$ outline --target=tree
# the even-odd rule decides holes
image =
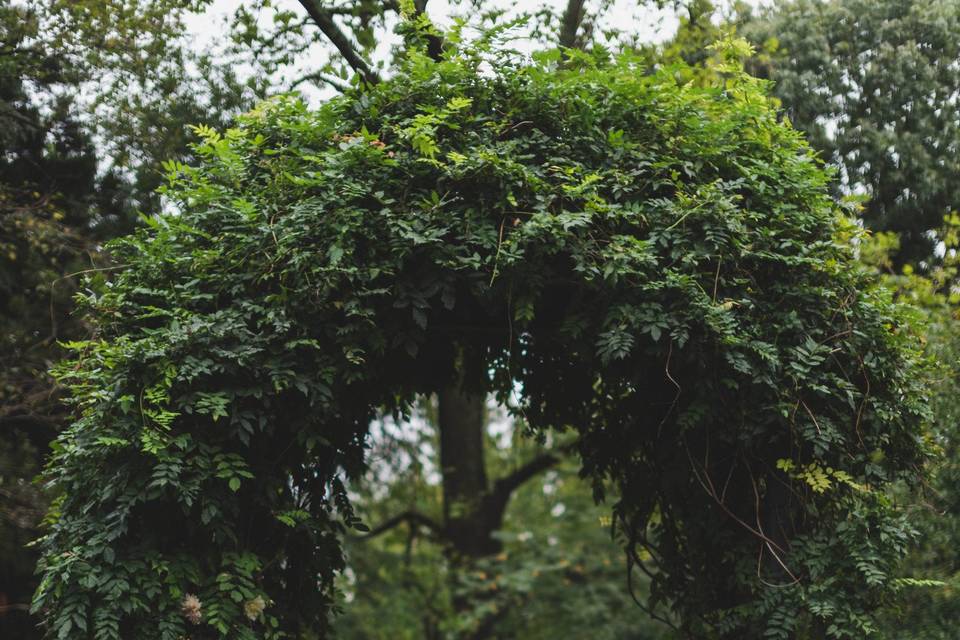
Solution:
[[[365,522],[395,524],[375,528],[371,533],[345,537],[347,569],[340,581],[345,601],[333,627],[335,636],[347,640],[425,639],[476,636],[483,631],[491,638],[551,639],[558,637],[589,637],[599,640],[649,640],[669,637],[670,628],[653,620],[632,600],[624,569],[622,547],[611,537],[608,507],[594,504],[589,485],[578,477],[578,465],[569,455],[551,470],[532,479],[514,493],[497,539],[503,546],[501,553],[480,560],[467,572],[448,562],[441,528],[428,525],[441,519],[442,505],[434,402],[425,401],[410,422],[376,421],[371,431],[370,464],[361,482],[350,483],[351,502]],[[506,411],[488,406],[489,421],[485,446],[490,474],[505,475],[537,455],[544,445],[523,437],[523,424],[512,421]],[[647,579],[638,570],[631,579],[635,593],[646,594]],[[427,518],[398,520],[391,515],[419,513]],[[455,600],[466,604],[457,610]]]
[[[960,6],[955,2],[940,0],[798,0],[772,5],[741,31],[756,44],[768,44],[771,53],[753,67],[753,71],[775,81],[774,94],[781,99],[790,119],[807,134],[813,147],[822,153],[825,160],[837,167],[844,192],[866,195],[863,220],[871,230],[896,232],[900,237],[900,250],[893,258],[897,266],[936,261],[934,231],[941,227],[944,216],[960,207],[957,179],[960,135],[956,94],[960,81],[960,46],[955,35],[960,27]]]
[[[32,35],[70,64],[77,84],[88,87],[94,97],[86,107],[103,152],[129,209],[156,212],[163,207],[155,190],[163,176],[159,166],[168,161],[189,162],[188,125],[199,122],[223,129],[236,113],[251,106],[254,98],[307,82],[325,84],[343,90],[355,72],[360,82],[377,82],[383,66],[367,62],[384,30],[400,15],[400,3],[359,2],[334,8],[312,0],[295,3],[292,9],[273,8],[269,2],[240,3],[222,39],[209,51],[193,52],[183,40],[186,17],[208,8],[209,2],[99,0],[45,3],[36,22],[42,27]],[[466,537],[476,524],[485,532],[472,542],[461,540],[461,551],[480,552],[506,502],[508,485],[501,484],[497,507],[480,514],[466,514],[460,527]],[[450,501],[473,503],[484,488],[483,479],[465,476],[461,468],[483,468],[482,451],[465,451],[462,465],[449,465],[451,486],[459,482],[470,495],[450,496]],[[563,18],[563,41],[569,45],[589,43],[594,19],[582,3],[572,3]],[[296,58],[295,51],[316,50],[318,44],[330,52],[293,80],[280,80],[281,71]],[[473,411],[470,419],[450,424],[446,431],[460,433],[449,441],[479,437],[481,396],[466,399]],[[537,28],[549,33],[559,28],[559,18],[544,10]],[[239,82],[233,68],[242,64],[253,69],[248,81]],[[437,37],[425,32],[434,55],[439,54]],[[258,16],[271,13],[270,26],[264,27]],[[423,13],[425,2],[410,6],[411,11]]]
[[[924,384],[916,337],[904,324],[902,312],[853,260],[849,234],[826,190],[827,181],[796,132],[782,123],[759,87],[733,61],[746,47],[733,41],[722,47],[724,83],[709,87],[678,85],[672,72],[643,76],[632,58],[611,59],[606,50],[547,52],[526,66],[499,50],[490,34],[465,47],[457,30],[439,62],[413,48],[395,78],[353,91],[314,112],[290,97],[263,104],[223,135],[204,129],[196,166],[173,164],[169,191],[183,212],[157,219],[151,230],[114,247],[125,266],[109,289],[89,299],[102,334],[78,346],[78,360],[63,369],[82,414],[61,439],[51,476],[65,493],[44,545],[44,579],[37,600],[54,632],[106,638],[251,637],[322,634],[341,552],[337,537],[344,527],[359,527],[341,479],[362,473],[364,435],[374,414],[409,412],[419,392],[441,391],[457,380],[459,396],[522,391],[522,414],[533,430],[567,429],[599,497],[609,482],[619,490],[614,515],[634,565],[648,569],[644,549],[654,563],[650,607],[669,602],[688,635],[730,637],[868,634],[870,610],[897,585],[890,574],[912,533],[882,491],[890,481],[914,479],[923,460]]]
[[[194,139],[188,126],[201,123],[216,127],[227,127],[235,115],[253,106],[270,88],[262,74],[257,72],[241,82],[235,69],[241,62],[221,53],[222,44],[200,51],[186,40],[185,17],[192,11],[200,11],[211,2],[184,0],[48,0],[36,8],[38,31],[35,35],[36,46],[57,53],[57,57],[73,70],[71,94],[75,96],[89,134],[97,136],[102,171],[114,174],[129,210],[150,214],[163,208],[156,189],[163,183],[165,172],[161,166],[167,161],[190,161],[188,142]]]

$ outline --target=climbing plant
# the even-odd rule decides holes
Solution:
[[[390,80],[349,92],[313,111],[291,95],[264,102],[223,133],[200,127],[197,165],[171,163],[166,193],[179,211],[149,219],[149,228],[112,246],[119,268],[109,286],[84,296],[99,329],[59,371],[72,390],[78,419],[58,440],[48,474],[60,492],[43,539],[42,583],[35,600],[52,637],[109,639],[314,638],[326,635],[336,572],[344,565],[338,538],[349,528],[366,529],[352,511],[343,480],[362,473],[367,426],[377,414],[407,414],[418,396],[455,382],[466,391],[520,396],[517,408],[532,431],[568,430],[598,500],[614,485],[613,532],[624,544],[629,570],[650,572],[650,610],[669,607],[687,636],[702,638],[864,637],[873,630],[871,610],[902,585],[890,573],[915,534],[883,490],[893,480],[915,481],[925,457],[924,367],[908,313],[853,258],[856,230],[828,194],[827,177],[797,132],[779,119],[761,83],[744,75],[736,59],[749,51],[738,41],[721,45],[717,82],[705,87],[678,84],[673,69],[647,75],[637,60],[605,52],[546,51],[524,61],[489,32],[468,45],[455,29],[439,62],[413,49]]]

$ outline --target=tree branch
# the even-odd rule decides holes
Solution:
[[[425,34],[427,42],[427,52],[429,57],[436,62],[440,62],[442,58],[443,48],[443,39],[436,33],[430,32]],[[426,15],[426,7],[429,0],[414,0],[414,10],[416,15]]]
[[[261,42],[257,48],[255,55],[260,56],[269,48],[273,47],[279,39],[288,34],[294,32],[301,32],[310,21],[308,17],[294,24],[289,24],[279,29],[270,36]]]
[[[329,10],[321,6],[319,0],[298,0],[315,24],[327,38],[337,49],[350,66],[357,72],[366,83],[371,85],[376,84],[380,81],[379,76],[358,53],[346,35],[335,22]]]
[[[4,115],[16,120],[29,127],[35,129],[41,129],[40,124],[26,116],[22,114],[14,107],[5,101],[0,101],[0,106],[3,109]]]
[[[342,93],[348,91],[351,87],[340,79],[321,72],[314,72],[305,75],[296,80],[290,85],[290,89],[293,89],[305,82],[319,80],[331,86]]]
[[[510,495],[523,484],[535,476],[559,463],[560,457],[553,452],[548,452],[535,457],[509,474],[495,481],[493,486],[492,495],[499,501],[506,502]]]
[[[584,17],[584,0],[568,0],[567,6],[562,17],[562,23],[559,43],[561,47],[570,48],[576,47],[577,33]]]
[[[388,519],[359,538],[366,540],[382,534],[405,522],[428,529],[436,536],[440,535],[442,528],[439,523],[424,514],[414,510],[407,510]]]
[[[46,446],[55,437],[60,425],[49,417],[34,415],[24,415],[5,416],[0,416],[0,429],[24,429],[29,437],[34,440],[37,445]]]

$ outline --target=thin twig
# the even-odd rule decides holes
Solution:
[[[712,299],[713,303],[716,303],[718,291],[718,287],[720,270],[722,262],[722,254],[718,259],[717,267],[715,275],[713,291],[713,297]]]
[[[499,236],[497,250],[495,257],[494,266],[489,285],[487,286],[492,286],[495,279],[498,273],[499,258],[500,258],[503,241],[504,229],[506,217],[502,218],[499,230]]]
[[[801,398],[800,403],[804,408],[808,414],[811,418],[817,430],[818,434],[822,435],[822,431],[816,418],[805,402]]]
[[[665,373],[668,380],[676,387],[677,391],[671,404],[662,419],[658,427],[658,437],[660,436],[664,425],[676,406],[682,391],[682,388],[676,380],[675,380],[670,372],[669,367],[672,354],[673,339],[671,338],[669,343],[667,356],[665,364]]]
[[[57,326],[54,307],[54,297],[56,285],[63,280],[88,273],[101,272],[115,270],[130,267],[130,263],[105,267],[87,269],[64,275],[56,279],[51,283],[50,294],[49,310],[51,322],[51,334],[55,340],[57,336]]]
[[[699,472],[687,445],[684,439],[684,447],[693,472],[696,479],[706,492],[720,507],[724,512],[736,522],[762,540],[783,553],[786,552],[777,543],[769,538],[761,531],[757,530],[734,513],[721,501],[718,496],[706,469],[704,469],[704,475],[702,478]]]

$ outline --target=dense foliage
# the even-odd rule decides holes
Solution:
[[[944,242],[944,251],[932,268],[919,273],[908,265],[901,270],[892,270],[892,257],[899,251],[899,237],[893,233],[878,233],[863,246],[862,259],[884,274],[883,281],[899,297],[907,299],[925,315],[926,349],[940,361],[940,370],[931,385],[931,406],[934,417],[933,434],[941,455],[931,467],[931,481],[911,492],[900,489],[896,497],[911,508],[911,522],[921,531],[921,543],[904,562],[901,571],[905,576],[930,578],[941,581],[930,588],[905,593],[893,603],[886,615],[889,621],[882,636],[894,640],[946,640],[955,636],[955,621],[960,613],[960,559],[957,542],[960,538],[958,499],[960,495],[960,459],[957,454],[960,435],[957,430],[960,413],[960,333],[958,329],[958,296],[955,288],[960,260],[958,253],[960,218],[953,214],[937,232]]]
[[[960,207],[958,184],[960,132],[957,89],[960,85],[960,41],[955,37],[960,27],[960,4],[952,0],[792,0],[770,7],[741,32],[759,44],[770,44],[771,54],[753,69],[775,81],[775,95],[781,99],[791,120],[808,135],[812,146],[840,169],[840,182],[848,191],[867,195],[863,218],[871,229],[898,232],[900,248],[894,259],[898,265],[930,259],[936,242],[929,232],[939,229],[944,216]]]
[[[35,571],[37,550],[26,545],[40,535],[38,527],[51,497],[35,479],[41,469],[51,441],[69,421],[69,412],[60,401],[63,393],[48,372],[65,354],[59,342],[87,336],[90,330],[72,300],[82,273],[110,274],[109,257],[102,250],[103,242],[132,229],[138,209],[158,210],[160,199],[155,188],[163,182],[162,159],[189,157],[187,123],[200,122],[226,124],[239,105],[253,104],[226,72],[214,73],[207,59],[171,45],[169,38],[158,49],[135,51],[130,48],[151,22],[109,3],[71,3],[70,8],[86,20],[57,20],[60,3],[13,0],[0,0],[0,183],[0,636],[27,640],[38,637],[37,620],[28,617],[29,601],[39,581]],[[120,68],[119,60],[141,62],[135,69]]]
[[[573,429],[585,473],[601,497],[606,482],[616,485],[615,519],[635,562],[652,569],[652,607],[670,603],[687,633],[703,637],[819,635],[860,638],[872,629],[869,612],[898,586],[889,573],[913,535],[881,490],[889,481],[914,478],[925,454],[918,344],[898,309],[853,262],[846,224],[826,192],[826,178],[795,131],[780,122],[761,87],[728,62],[723,83],[703,89],[677,85],[672,74],[643,75],[630,58],[611,60],[603,50],[562,63],[559,52],[541,54],[532,66],[488,51],[489,37],[436,63],[414,52],[394,79],[311,110],[290,97],[264,103],[223,135],[204,129],[199,166],[173,165],[168,193],[183,209],[113,247],[123,268],[109,288],[87,297],[100,329],[94,339],[74,345],[78,359],[60,368],[76,399],[79,420],[59,439],[49,475],[62,492],[44,540],[43,581],[37,600],[54,636],[107,638],[310,637],[324,633],[335,571],[343,565],[338,536],[356,522],[341,481],[362,471],[367,425],[381,411],[404,414],[417,397],[461,376],[465,386],[506,396],[520,385],[522,413],[533,430]]]
[[[884,638],[938,640],[956,636],[954,621],[960,611],[957,550],[960,533],[956,517],[959,492],[957,460],[958,373],[957,292],[957,164],[958,124],[956,104],[960,82],[960,53],[955,36],[960,15],[958,3],[935,0],[886,1],[836,0],[813,2],[792,0],[773,4],[742,22],[740,32],[765,49],[752,61],[750,69],[774,80],[774,91],[793,123],[807,134],[811,143],[838,172],[835,190],[864,197],[863,222],[878,233],[864,248],[863,259],[878,269],[896,296],[906,298],[923,309],[927,350],[941,361],[943,367],[930,388],[936,438],[943,454],[932,468],[934,481],[914,492],[898,491],[897,499],[911,507],[911,521],[921,532],[922,545],[903,566],[904,575],[936,577],[945,582],[938,587],[904,595],[891,605]]]

